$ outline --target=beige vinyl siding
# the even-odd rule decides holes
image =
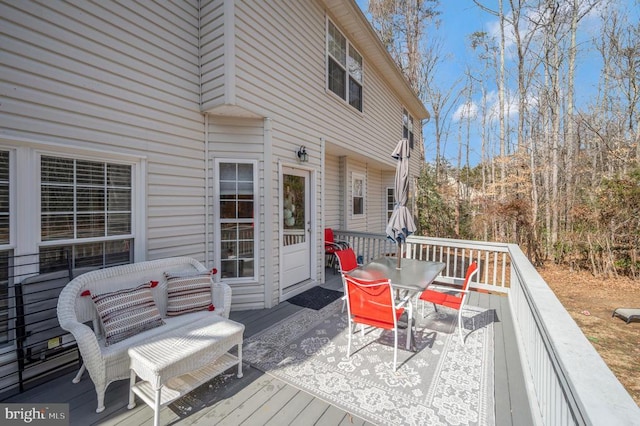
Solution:
[[[214,159],[233,160],[258,160],[258,188],[264,188],[264,128],[262,120],[229,118],[210,116],[209,121],[209,153],[211,160],[209,164],[213,172]],[[256,256],[256,264],[259,268],[258,273],[258,282],[236,282],[224,280],[232,287],[233,294],[232,309],[242,310],[263,308],[265,303],[265,253],[263,241],[265,240],[264,191],[260,190],[258,198],[260,216],[257,221],[259,233],[256,237],[258,241],[258,252]],[[209,221],[211,225],[209,242],[211,257],[215,258],[217,253],[219,237],[213,231],[216,218],[213,213],[215,206],[212,205],[209,215]],[[209,176],[212,195],[217,181],[212,171]],[[277,219],[273,216],[273,229],[277,229]],[[273,253],[273,260],[277,261],[277,256]]]
[[[367,61],[366,52],[359,51],[364,55],[364,110],[362,114],[325,89],[325,15],[321,7],[314,1],[311,8],[307,2],[287,1],[275,7],[271,2],[246,2],[236,7],[237,63],[237,101],[240,106],[272,118],[283,127],[283,137],[292,136],[296,131],[306,135],[305,143],[318,145],[321,137],[329,141],[342,141],[366,156],[380,159],[391,164],[390,153],[402,134],[402,106],[377,72],[373,64]]]
[[[340,185],[342,175],[340,165],[340,157],[328,154],[325,157],[325,185],[324,189],[325,193],[325,203],[321,212],[324,217],[324,225],[326,228],[341,229],[341,219],[344,205],[342,202],[342,189]]]
[[[368,216],[367,221],[367,232],[382,233],[385,231],[384,226],[385,219],[383,206],[386,199],[385,194],[382,188],[382,172],[378,169],[368,168],[367,178],[367,200],[366,198]]]
[[[320,140],[344,146],[361,157],[375,158],[379,162],[388,164],[390,171],[396,166],[390,155],[402,134],[402,104],[372,63],[367,58],[367,52],[355,46],[364,59],[363,112],[358,111],[325,89],[326,68],[325,45],[325,13],[321,4],[315,1],[303,2],[291,0],[278,2],[244,2],[236,4],[236,99],[238,106],[273,119],[273,147],[274,161],[293,162],[295,149],[300,145],[306,145],[310,158],[308,166],[320,168]],[[336,198],[337,193],[329,186],[333,183],[330,163],[337,157],[328,149],[325,165],[325,188],[317,188],[318,193],[325,189],[325,206],[321,207],[326,226],[365,231],[374,226],[379,232],[384,210],[380,198],[373,204],[367,204],[367,214],[363,219],[351,220],[351,197]],[[336,206],[339,202],[344,212],[339,223],[336,222]],[[347,190],[345,179],[350,183],[350,174],[343,174],[342,191]],[[317,236],[322,233],[322,221],[318,221]],[[375,197],[382,196],[382,192],[376,187]],[[371,184],[367,182],[368,191],[372,190]],[[373,184],[379,188],[379,179]],[[340,29],[340,21],[334,21]],[[373,217],[373,223],[367,223]]]
[[[225,89],[225,56],[224,51],[225,47],[224,40],[225,32],[224,0],[212,0],[210,1],[202,1],[201,10],[201,30],[202,38],[200,42],[200,54],[202,97],[201,102],[203,111],[207,110],[224,103]]]
[[[147,194],[147,252],[142,258],[156,258],[179,255],[190,255],[202,260],[204,252],[204,159],[203,118],[199,110],[198,32],[198,1],[193,0],[173,3],[53,2],[0,1],[0,41],[3,51],[0,67],[0,90],[3,95],[0,117],[3,137],[60,147],[73,154],[73,147],[96,153],[105,152],[147,158],[146,181],[141,183]]]
[[[386,187],[382,177],[388,173],[376,168],[369,164],[353,161],[349,161],[347,169],[347,179],[345,179],[344,192],[346,195],[345,209],[347,212],[347,229],[351,231],[355,231],[377,233],[384,233],[386,225],[386,208],[384,204],[386,200]],[[365,214],[362,216],[353,216],[352,187],[353,178],[354,174],[358,175],[365,178]]]

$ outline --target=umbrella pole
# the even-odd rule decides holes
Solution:
[[[399,270],[401,269],[401,265],[402,249],[402,244],[399,240],[397,247],[397,267],[395,267]]]

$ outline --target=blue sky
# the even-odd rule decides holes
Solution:
[[[464,70],[469,64],[473,64],[473,54],[469,51],[467,42],[469,34],[478,31],[493,32],[497,27],[497,18],[481,10],[470,0],[441,0],[439,5],[441,25],[435,33],[442,41],[443,46],[442,53],[447,58],[441,65],[436,78],[441,87],[450,87],[454,81],[464,75]],[[576,103],[578,107],[593,99],[596,93],[601,64],[598,52],[592,49],[590,43],[583,43],[598,35],[597,19],[585,18],[581,24],[580,41],[576,77]],[[454,162],[458,152],[458,122],[452,121],[444,155],[449,161]],[[427,122],[424,126],[425,149],[427,161],[433,161],[435,154],[435,148],[432,123]],[[470,162],[472,166],[478,163],[480,159],[479,137],[472,132]],[[618,0],[635,19],[640,19],[640,7],[636,0]],[[483,0],[483,4],[493,9],[497,8],[498,0]],[[368,0],[356,0],[366,15]],[[505,9],[509,3],[505,0]]]

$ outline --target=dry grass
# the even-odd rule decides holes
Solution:
[[[552,289],[561,302],[606,363],[630,394],[638,405],[640,405],[640,322],[633,322],[629,324],[618,318],[612,318],[613,310],[620,307],[633,308],[640,308],[640,283],[626,278],[604,279],[595,277],[586,272],[573,272],[556,265],[549,265],[539,269],[540,273]]]

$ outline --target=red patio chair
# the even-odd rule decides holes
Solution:
[[[477,261],[473,261],[467,269],[465,278],[461,288],[444,286],[430,285],[418,298],[423,301],[433,303],[434,307],[437,313],[437,305],[445,306],[458,311],[458,326],[460,339],[464,345],[462,330],[463,326],[462,321],[462,309],[467,299],[469,291],[468,287],[471,280],[477,273],[479,269]]]
[[[325,252],[326,262],[327,266],[333,268],[335,273],[336,261],[335,252],[341,250],[349,248],[348,242],[344,241],[338,241],[334,239],[334,234],[332,228],[325,228],[324,232],[325,240]]]
[[[337,258],[339,271],[342,273],[346,273],[354,269],[359,266],[357,262],[357,258],[354,251],[350,247],[345,249],[339,250],[334,252]]]
[[[342,311],[344,312],[344,310],[346,303],[346,285],[344,282],[344,274],[349,272],[359,266],[357,262],[357,258],[355,252],[350,248],[346,248],[348,249],[339,250],[334,253],[338,262],[338,268],[341,274],[343,274],[343,284],[344,288],[345,296],[342,297],[343,303]]]
[[[407,309],[408,317],[408,333],[411,333],[413,322],[408,296],[397,304],[394,299],[390,281],[386,279],[378,280],[361,280],[343,273],[346,289],[349,326],[347,356],[351,357],[351,343],[353,330],[352,325],[360,324],[364,335],[364,325],[394,331],[394,350],[393,369],[397,371],[398,329],[398,320]]]

